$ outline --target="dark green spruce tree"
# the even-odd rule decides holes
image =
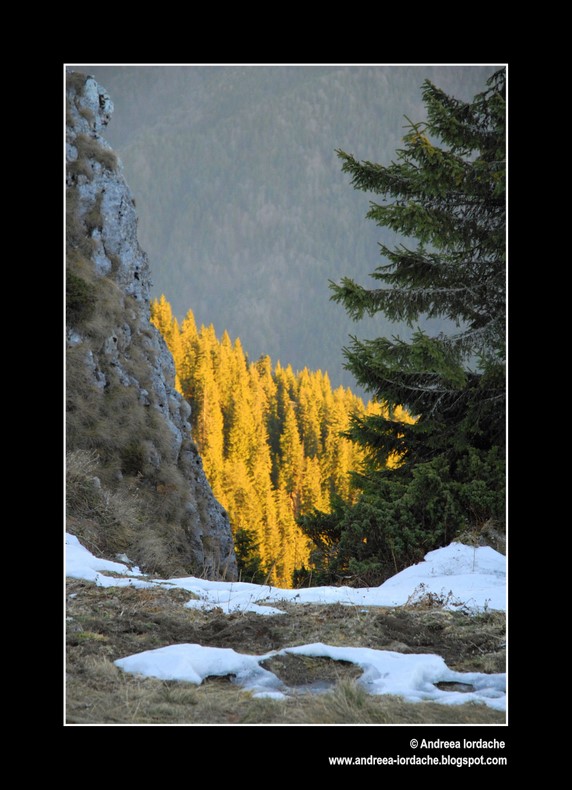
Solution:
[[[505,231],[506,145],[505,69],[493,73],[485,90],[469,102],[457,100],[426,80],[422,91],[428,119],[421,124],[409,121],[403,147],[389,166],[359,160],[341,150],[337,152],[355,188],[382,196],[382,202],[371,203],[368,218],[399,233],[405,241],[394,249],[379,245],[386,262],[372,274],[378,287],[368,289],[347,278],[332,286],[334,300],[342,304],[354,320],[380,312],[393,321],[404,321],[414,330],[409,340],[383,337],[367,341],[353,337],[345,353],[348,367],[365,390],[391,407],[402,405],[416,418],[412,425],[374,415],[354,420],[350,435],[367,450],[368,466],[360,481],[363,493],[355,507],[338,503],[334,513],[306,518],[301,525],[317,546],[314,559],[323,581],[344,578],[360,583],[378,582],[464,531],[493,524],[501,530],[504,516],[506,235]],[[455,327],[452,332],[431,335],[416,324],[422,317],[448,319]],[[401,462],[392,466],[389,461],[398,457]]]

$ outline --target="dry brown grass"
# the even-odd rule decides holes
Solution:
[[[340,724],[451,724],[504,723],[504,715],[485,706],[469,703],[461,706],[441,705],[433,702],[411,703],[392,695],[369,696],[355,681],[345,681],[338,684],[331,693],[303,698],[297,707],[289,710],[289,723]]]
[[[357,683],[348,681],[340,683],[331,691],[324,694],[305,694],[285,700],[254,698],[224,677],[208,679],[200,686],[140,677],[121,672],[110,660],[87,657],[81,665],[81,680],[75,675],[67,680],[67,691],[70,702],[67,708],[67,723],[196,724],[378,724],[504,724],[505,715],[484,706],[471,703],[460,706],[440,705],[432,702],[412,703],[391,695],[370,696]],[[100,635],[86,635],[84,640],[99,644],[104,642]]]
[[[215,681],[206,683],[200,687],[184,683],[165,682],[149,678],[142,679],[124,673],[106,659],[86,658],[81,667],[81,682],[76,675],[67,679],[67,690],[69,702],[67,709],[67,722],[73,723],[174,724],[179,723],[224,724],[281,721],[280,710],[282,706],[270,700],[253,700],[239,688],[227,682]]]
[[[67,71],[66,74],[66,87],[74,90],[74,92],[79,93],[81,92],[86,81],[87,77],[84,73],[80,72],[72,71]]]
[[[77,181],[80,176],[84,177],[91,182],[95,176],[93,164],[98,163],[104,169],[115,173],[118,167],[118,159],[116,154],[113,150],[103,147],[96,138],[85,134],[78,134],[72,142],[77,149],[77,158],[67,164],[67,170],[72,179]],[[76,101],[78,112],[92,125],[95,119],[93,113],[87,108],[79,106]],[[70,109],[68,107],[66,116],[68,125],[73,123]]]
[[[90,258],[90,253],[86,254],[80,248],[68,246],[66,257],[67,266],[77,275],[93,283],[95,283],[97,279]],[[82,226],[82,233],[85,230]]]
[[[137,499],[132,492],[128,494],[119,490],[111,491],[102,486],[100,479],[96,475],[99,465],[99,459],[95,451],[76,450],[67,454],[66,461],[66,499],[68,522],[68,530],[73,531],[90,550],[101,555],[112,555],[126,550],[133,542],[135,532],[139,524],[140,514]]]
[[[90,162],[88,159],[79,157],[67,164],[67,170],[69,175],[76,181],[81,176],[85,177],[88,181],[92,181],[94,176],[94,172]]]
[[[116,284],[107,278],[101,277],[97,287],[97,307],[93,317],[83,325],[82,331],[89,340],[94,351],[99,352],[103,344],[113,333],[115,327],[121,324],[122,308],[120,300],[120,291]]]
[[[73,187],[67,187],[66,192],[66,261],[68,266],[75,267],[77,262],[81,257],[89,259],[95,248],[95,241],[87,234],[85,226],[80,217],[78,191]],[[93,269],[90,263],[89,267],[90,273]]]
[[[175,462],[164,455],[158,468],[148,460],[149,447],[153,447],[156,457],[155,427],[147,422],[149,410],[139,404],[131,388],[123,388],[121,399],[92,387],[83,389],[81,398],[72,398],[72,407],[68,414],[67,436],[70,447],[76,448],[68,455],[68,508],[69,530],[88,541],[90,548],[97,547],[106,556],[125,551],[147,571],[169,575],[190,573],[192,569],[187,537],[184,529],[188,486],[180,474],[172,471],[165,473]],[[80,375],[84,367],[79,349],[73,349],[75,375],[68,372],[68,385],[78,386],[89,383]],[[88,473],[77,469],[78,462],[87,457],[93,460]],[[165,476],[172,481],[168,490],[157,490]],[[99,478],[101,487],[94,487],[93,477]]]
[[[117,531],[107,517],[109,510],[100,507],[97,512],[88,514],[71,511],[73,518],[90,518],[89,531],[93,534],[94,524],[99,524],[101,534],[98,543],[121,552],[127,548],[143,566],[152,571],[172,575],[191,571],[188,543],[185,533],[189,485],[177,467],[172,451],[172,436],[160,413],[152,406],[147,406],[139,401],[139,388],[122,384],[114,367],[100,351],[100,347],[110,334],[115,312],[121,314],[115,295],[119,290],[105,277],[96,281],[98,297],[96,315],[82,324],[82,332],[88,341],[68,350],[66,363],[67,407],[67,437],[69,450],[96,451],[98,460],[93,474],[100,478],[111,512],[123,512],[119,521],[126,527]],[[130,350],[125,368],[143,387],[150,365],[143,353]],[[96,387],[85,361],[89,348],[93,348],[107,384],[104,390]],[[78,524],[74,521],[74,531],[78,532]]]
[[[181,487],[164,494],[157,492],[155,483],[141,474],[129,474],[126,470],[121,437],[129,437],[128,426],[121,426],[126,432],[107,433],[110,428],[108,421],[98,419],[96,410],[86,408],[85,413],[76,411],[68,415],[68,438],[73,442],[81,442],[84,449],[74,451],[71,456],[84,452],[97,452],[98,462],[92,471],[92,478],[86,478],[81,482],[76,478],[68,488],[68,530],[89,541],[89,547],[103,551],[106,556],[125,551],[145,569],[151,572],[169,575],[190,573],[192,569],[184,523],[187,489],[181,482]],[[100,480],[101,488],[93,487],[93,476]],[[172,513],[176,518],[172,521],[166,517]]]
[[[75,144],[78,150],[78,160],[93,160],[98,162],[103,168],[112,171],[116,171],[118,164],[117,156],[114,151],[103,147],[97,139],[88,135],[82,134],[78,134],[75,140]]]
[[[263,617],[252,614],[223,615],[220,611],[207,612],[183,607],[190,595],[182,590],[113,588],[98,588],[89,582],[68,581],[68,606],[67,713],[69,722],[97,723],[302,724],[343,724],[504,723],[504,714],[480,705],[443,706],[432,702],[408,703],[397,697],[368,695],[356,681],[356,667],[339,662],[297,656],[297,661],[274,661],[272,668],[287,684],[301,689],[288,700],[256,699],[224,678],[208,679],[200,686],[143,678],[120,671],[112,661],[131,654],[172,644],[193,643],[216,647],[230,647],[239,652],[258,655],[292,645],[320,641],[333,644],[397,648],[389,610],[372,610],[364,614],[352,607],[290,605],[287,615]],[[456,617],[448,624],[452,630],[447,644],[436,627],[435,613],[401,611],[401,633],[410,643],[401,643],[401,652],[434,652],[443,655],[451,668],[468,669],[475,644],[486,638],[491,649],[504,629],[502,613],[491,619],[465,617],[465,625]],[[327,694],[302,694],[304,685],[318,680],[336,684]],[[424,650],[414,643],[416,636],[426,642]]]
[[[66,407],[67,411],[66,430],[66,437],[69,448],[96,449],[89,439],[97,427],[99,416],[101,393],[96,387],[85,363],[86,349],[82,346],[77,346],[68,349],[66,355]]]

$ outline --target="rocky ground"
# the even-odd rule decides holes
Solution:
[[[367,695],[356,682],[362,670],[354,664],[292,655],[272,658],[265,665],[297,692],[288,700],[257,699],[233,684],[231,678],[208,678],[201,686],[143,678],[121,672],[112,661],[132,654],[177,643],[197,643],[204,646],[234,648],[237,652],[258,655],[286,647],[317,642],[343,646],[368,647],[406,653],[435,653],[442,656],[452,670],[503,673],[506,669],[506,633],[504,612],[492,611],[473,616],[460,612],[448,612],[428,605],[391,608],[288,604],[281,606],[288,614],[263,617],[252,613],[223,614],[222,610],[205,611],[183,608],[190,594],[182,590],[115,588],[101,588],[87,581],[67,580],[67,647],[66,714],[68,723],[190,723],[195,724],[290,723],[505,723],[504,714],[474,703],[456,706],[406,702],[396,697]],[[319,688],[325,693],[308,693]]]

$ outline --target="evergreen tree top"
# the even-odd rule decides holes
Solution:
[[[441,446],[444,428],[450,441],[476,441],[495,444],[504,435],[506,258],[506,137],[506,72],[503,68],[492,75],[485,90],[468,103],[451,97],[427,80],[422,87],[428,120],[417,124],[408,119],[402,148],[397,151],[396,159],[387,166],[361,160],[338,149],[337,153],[355,188],[381,195],[385,202],[371,202],[367,217],[407,238],[393,249],[380,245],[381,254],[388,260],[371,274],[382,287],[367,289],[347,277],[338,284],[331,283],[333,300],[342,303],[354,320],[381,312],[392,321],[405,321],[413,328],[421,315],[454,321],[458,331],[431,336],[417,328],[410,340],[379,338],[365,342],[354,337],[346,350],[347,365],[362,386],[391,405],[405,404],[420,419],[407,432],[409,437],[424,435],[425,451]],[[368,439],[388,454],[395,449],[398,428],[386,422],[387,442],[379,440],[379,420]],[[374,423],[366,420],[359,424],[361,441]],[[407,453],[414,455],[413,441]]]

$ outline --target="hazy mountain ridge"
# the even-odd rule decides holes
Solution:
[[[391,162],[404,132],[405,114],[415,121],[423,118],[420,85],[426,77],[455,94],[468,98],[481,89],[493,67],[271,67],[176,67],[162,68],[93,67],[93,71],[112,92],[118,109],[108,136],[115,142],[113,125],[118,121],[116,145],[138,199],[142,243],[154,259],[154,295],[166,294],[179,318],[191,307],[200,322],[218,325],[239,336],[255,358],[264,353],[300,369],[304,367],[327,369],[334,384],[355,384],[343,369],[342,347],[356,328],[339,307],[329,303],[328,281],[348,274],[363,281],[381,263],[376,242],[393,243],[396,239],[364,218],[370,196],[353,191],[335,153],[336,147],[377,162]],[[401,328],[364,320],[356,330],[362,336],[393,334]]]

